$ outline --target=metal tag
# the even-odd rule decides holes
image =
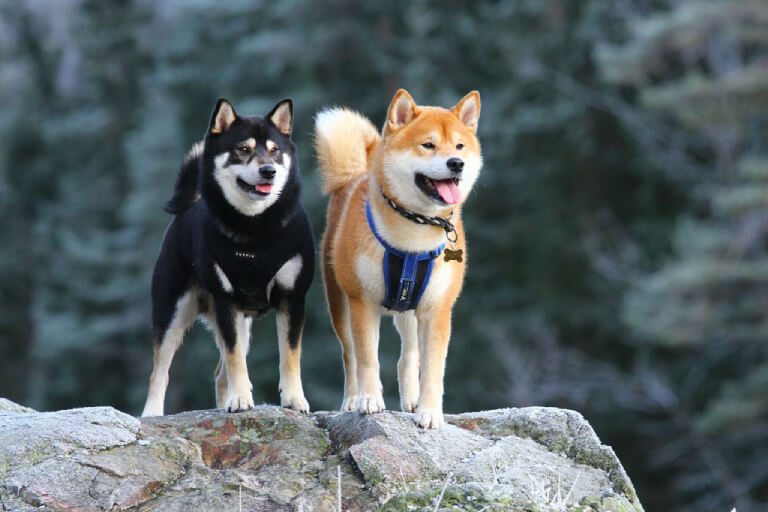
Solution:
[[[453,250],[446,248],[444,251],[444,261],[448,262],[454,260],[461,263],[463,260],[463,253],[462,249]]]

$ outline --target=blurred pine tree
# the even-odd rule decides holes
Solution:
[[[470,270],[455,315],[446,381],[447,411],[536,404],[573,407],[583,412],[623,459],[649,509],[671,510],[740,500],[740,512],[764,497],[766,468],[754,443],[764,443],[764,350],[761,288],[765,124],[762,64],[765,13],[753,2],[682,2],[668,10],[665,1],[535,0],[488,2],[404,2],[204,0],[135,1],[62,0],[0,6],[0,82],[6,102],[0,110],[0,239],[0,394],[41,409],[107,404],[138,413],[152,362],[149,329],[149,276],[169,216],[161,212],[186,149],[202,136],[215,98],[226,95],[241,113],[261,113],[287,95],[296,103],[295,133],[305,185],[303,199],[319,236],[327,200],[320,196],[311,146],[312,115],[325,105],[348,104],[380,123],[393,91],[405,86],[420,103],[450,105],[472,88],[482,92],[481,134],[486,166],[464,213],[468,227]],[[307,395],[313,409],[339,407],[342,379],[340,351],[329,324],[320,280],[310,292],[302,366]],[[212,372],[218,356],[208,333],[196,328],[174,361],[167,407],[169,411],[213,406]],[[256,323],[249,365],[256,400],[277,402],[277,348],[272,315]],[[380,350],[387,405],[396,407],[395,361],[400,350],[393,330],[385,320]],[[678,214],[689,206],[689,194],[706,202],[676,225]],[[676,260],[649,277],[674,250]]]
[[[611,82],[635,86],[643,106],[677,122],[711,149],[699,158],[713,170],[703,171],[693,192],[698,199],[696,207],[678,221],[673,258],[660,268],[635,280],[624,302],[623,317],[641,339],[671,348],[666,352],[676,361],[670,376],[690,383],[676,388],[676,397],[667,404],[664,412],[673,418],[680,434],[660,433],[660,444],[652,455],[678,474],[676,510],[705,510],[735,506],[740,510],[761,510],[768,498],[768,464],[765,459],[768,442],[768,230],[768,128],[765,114],[768,109],[768,9],[765,2],[750,0],[723,1],[671,1],[670,9],[631,21],[632,34],[622,46],[604,45],[597,51],[604,77]]]

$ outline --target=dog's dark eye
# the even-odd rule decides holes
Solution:
[[[241,145],[237,147],[238,151],[239,151],[245,154],[249,154],[252,150],[250,147],[250,146],[245,145]]]
[[[275,146],[270,149],[270,153],[274,155],[278,154],[280,151],[279,147],[277,146]]]
[[[462,143],[460,143],[456,145],[456,149],[458,150],[462,150],[464,148],[464,144]]]
[[[435,149],[435,145],[431,142],[426,142],[421,144],[422,147],[430,150]]]

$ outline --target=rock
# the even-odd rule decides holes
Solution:
[[[36,412],[35,410],[15,403],[9,400],[4,398],[0,398],[0,413],[27,413]]]
[[[344,511],[380,510],[433,511],[438,498],[441,510],[643,511],[631,483],[611,448],[602,445],[590,426],[577,412],[548,408],[506,409],[446,416],[447,425],[442,431],[427,431],[416,427],[410,414],[389,412],[368,416],[352,413],[319,412],[309,416],[274,406],[260,406],[246,413],[228,414],[219,410],[189,412],[166,417],[137,419],[106,406],[45,413],[0,409],[0,510],[94,510],[213,511],[247,510],[272,511],[336,511],[339,483]]]

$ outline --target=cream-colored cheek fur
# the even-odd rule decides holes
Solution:
[[[422,192],[417,187],[414,180],[417,172],[431,166],[431,162],[426,159],[415,157],[406,152],[388,152],[384,158],[382,169],[384,179],[393,199],[406,208],[427,215],[434,215],[440,210],[440,206],[430,199]]]
[[[255,216],[260,214],[275,203],[278,199],[288,179],[291,162],[290,155],[283,154],[281,163],[273,163],[276,173],[272,182],[273,188],[269,195],[262,197],[253,197],[237,185],[237,178],[249,173],[257,173],[259,165],[255,162],[245,165],[236,164],[225,166],[226,162],[229,157],[229,153],[222,153],[214,158],[214,177],[221,189],[227,201],[242,214],[248,216]]]
[[[437,215],[440,211],[452,206],[439,205],[423,193],[417,186],[415,182],[415,175],[419,173],[433,179],[446,179],[454,177],[446,165],[447,160],[452,156],[462,158],[465,163],[458,186],[461,192],[460,204],[465,201],[478,177],[482,164],[482,157],[476,154],[426,157],[418,157],[406,151],[393,152],[387,153],[383,161],[383,173],[386,184],[397,202],[408,209],[427,215]]]
[[[471,154],[463,158],[465,163],[462,174],[462,178],[459,183],[459,188],[462,192],[461,199],[462,204],[467,199],[471,191],[479,176],[483,163],[481,155]]]

